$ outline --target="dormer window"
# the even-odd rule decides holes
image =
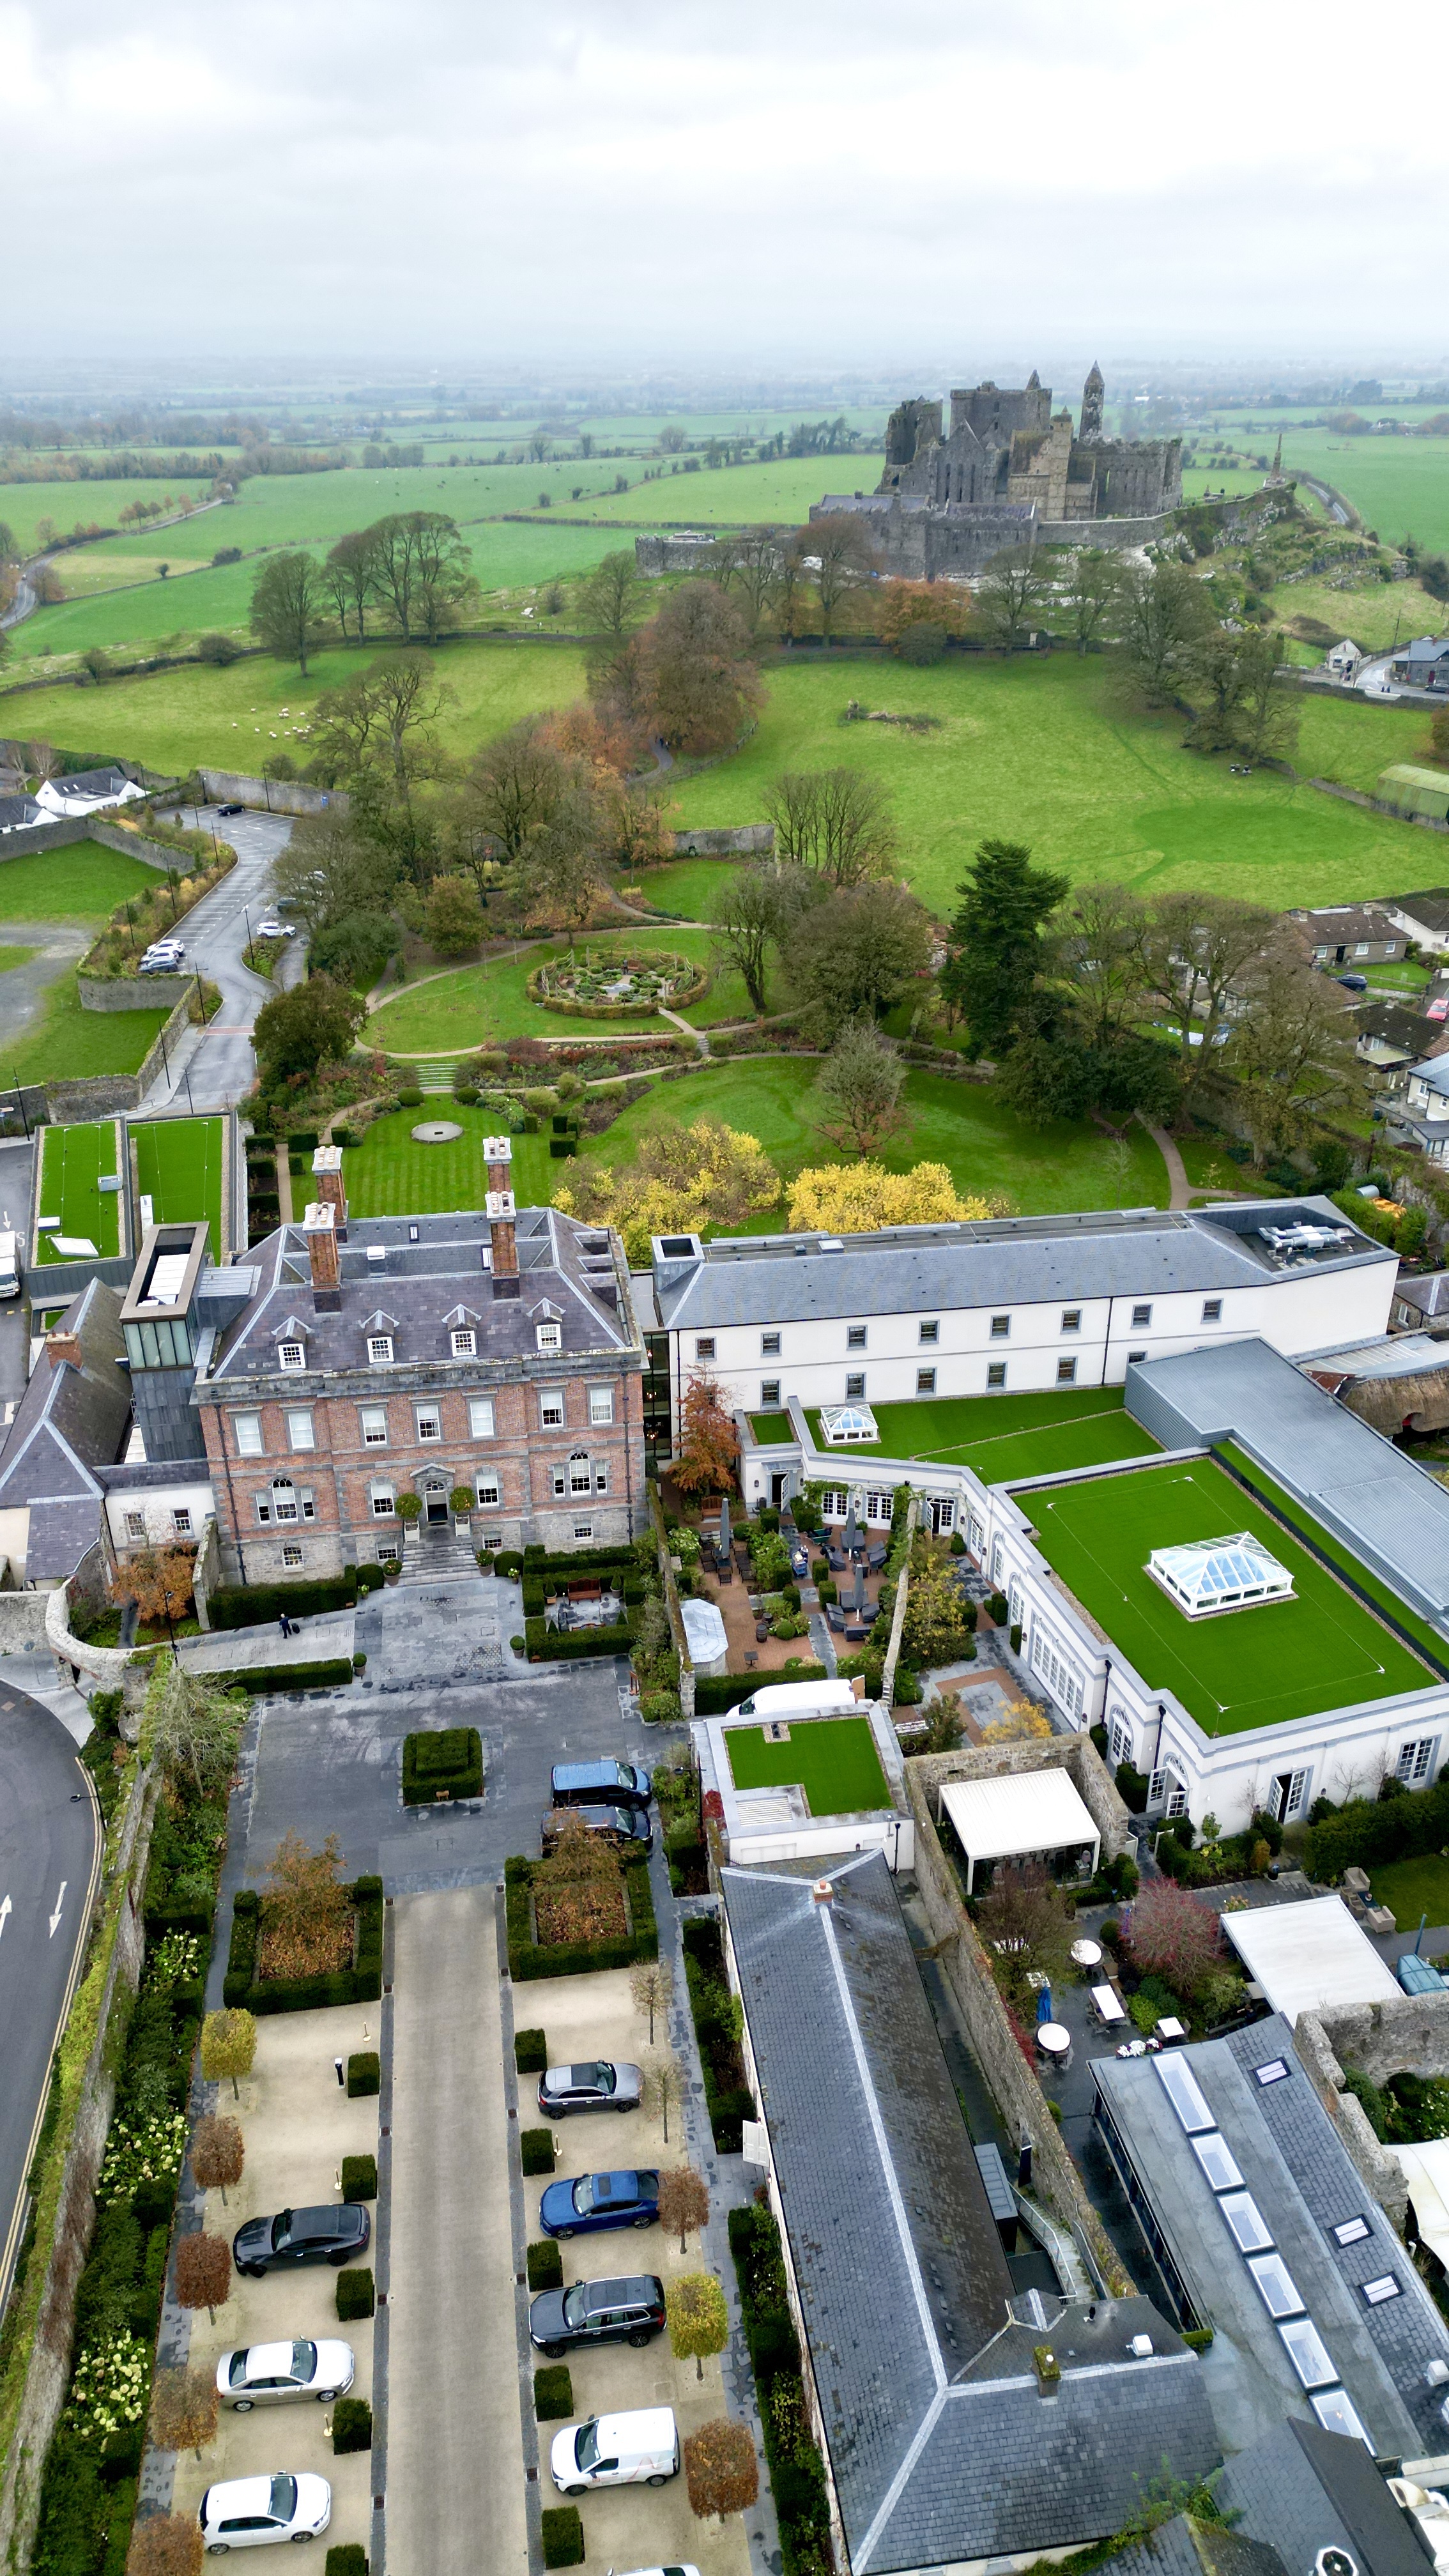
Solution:
[[[279,1366],[285,1370],[303,1370],[306,1366],[306,1354],[304,1344],[296,1341],[282,1341],[278,1347]]]
[[[367,1342],[367,1356],[369,1365],[377,1366],[391,1364],[393,1359],[393,1342],[392,1335],[369,1335]]]
[[[477,1340],[475,1331],[471,1328],[459,1328],[452,1331],[451,1338],[452,1354],[455,1359],[470,1359],[476,1356]]]
[[[546,1320],[536,1327],[538,1351],[543,1352],[557,1352],[561,1350],[562,1337],[560,1323]]]

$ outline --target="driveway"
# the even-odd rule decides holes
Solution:
[[[186,965],[220,987],[222,1009],[206,1030],[189,1030],[141,1104],[143,1115],[172,1109],[214,1111],[233,1106],[251,1090],[256,1073],[250,1033],[259,1010],[279,990],[297,979],[304,969],[300,940],[293,943],[282,963],[275,983],[255,974],[243,963],[243,950],[271,903],[271,866],[290,838],[291,818],[253,813],[222,819],[214,806],[180,809],[178,819],[188,827],[214,832],[235,846],[238,861],[227,877],[188,914],[180,931],[187,949]]]

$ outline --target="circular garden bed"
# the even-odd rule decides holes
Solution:
[[[667,950],[609,951],[588,945],[540,965],[528,980],[528,998],[548,1010],[595,1019],[649,1017],[664,1007],[676,1010],[701,997],[708,988],[709,974],[690,958]]]

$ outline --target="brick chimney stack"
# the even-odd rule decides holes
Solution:
[[[319,1202],[307,1205],[304,1222],[309,1254],[315,1311],[332,1312],[341,1310],[340,1278],[335,1209],[331,1204]]]
[[[338,1241],[347,1240],[348,1213],[342,1176],[342,1147],[335,1145],[320,1145],[315,1150],[311,1161],[318,1202],[332,1206],[335,1212],[335,1230]]]
[[[67,1363],[79,1370],[84,1366],[78,1335],[72,1330],[57,1328],[47,1334],[45,1346],[51,1369],[54,1370]]]
[[[488,1186],[485,1206],[490,1228],[492,1251],[492,1292],[495,1300],[516,1299],[520,1296],[515,1224],[515,1203],[511,1187],[511,1140],[505,1136],[484,1139],[484,1151]]]

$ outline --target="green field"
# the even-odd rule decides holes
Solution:
[[[180,505],[187,498],[203,502],[210,489],[208,478],[127,479],[0,483],[0,515],[14,532],[23,553],[37,550],[39,524],[48,518],[63,535],[80,526],[116,527],[122,510],[139,502]],[[131,540],[156,553],[177,552],[202,552],[206,555],[229,540],[214,534],[204,546],[201,532],[216,529],[228,514],[212,510],[199,519],[195,529],[183,521],[175,529],[149,530]],[[59,562],[64,579],[65,555]]]
[[[42,1083],[138,1072],[153,1041],[169,1015],[166,1008],[114,1013],[86,1012],[81,1006],[74,971],[61,976],[43,995],[40,1014],[15,1037],[0,1043],[0,1078],[11,1083]]]
[[[903,1094],[914,1124],[882,1149],[879,1159],[891,1170],[908,1170],[921,1160],[945,1162],[960,1190],[1008,1194],[1024,1214],[1167,1204],[1168,1186],[1162,1158],[1144,1129],[1129,1128],[1127,1176],[1119,1186],[1107,1138],[1098,1127],[1057,1122],[1043,1129],[1029,1129],[985,1087],[912,1071]],[[706,1116],[756,1136],[788,1184],[803,1166],[840,1161],[834,1150],[821,1144],[808,1123],[809,1094],[820,1067],[810,1059],[769,1057],[708,1067],[652,1089],[649,1097],[624,1110],[606,1133],[587,1141],[581,1157],[616,1166],[633,1160],[642,1129],[661,1117],[688,1123]],[[784,1229],[784,1208],[751,1218],[742,1231],[766,1233]],[[554,1176],[567,1178],[572,1166],[553,1165]]]
[[[1048,1391],[873,1405],[881,1437],[877,1443],[830,1447],[823,1438],[818,1410],[807,1415],[817,1448],[846,1467],[854,1456],[930,1460],[968,1467],[990,1485],[1151,1455],[1159,1446],[1124,1409],[1122,1390],[1105,1388],[1056,1393]]]
[[[162,881],[158,869],[93,843],[75,842],[47,851],[39,851],[0,862],[0,918],[7,922],[46,921],[90,922],[103,920],[121,903]]]
[[[662,1014],[650,1014],[623,1021],[553,1012],[530,1000],[526,985],[543,960],[566,956],[566,942],[546,947],[537,943],[514,955],[463,967],[387,993],[377,1006],[369,1023],[368,1038],[393,1053],[452,1055],[521,1035],[552,1038],[625,1036],[632,1032],[665,1033],[672,1025]],[[714,971],[711,934],[703,929],[654,929],[580,937],[579,950],[600,958],[662,950],[684,955],[712,970],[709,990],[680,1012],[691,1024],[709,1028],[755,1016],[741,978],[734,970]],[[769,996],[773,1008],[784,1009],[789,1001],[783,988]]]
[[[873,489],[880,477],[880,457],[869,455],[783,459],[766,464],[752,463],[726,469],[670,472],[649,483],[632,483],[627,493],[602,495],[585,505],[594,520],[699,525],[739,525],[760,522],[804,524],[811,506],[829,493]],[[564,479],[581,480],[582,469],[567,470]],[[570,505],[570,515],[582,515],[582,505]]]
[[[1400,1931],[1413,1930],[1424,1917],[1429,1927],[1441,1928],[1449,1923],[1449,1861],[1441,1852],[1374,1867],[1371,1871],[1372,1903],[1390,1909]],[[1436,1962],[1443,1972],[1443,1959]]]
[[[222,1178],[226,1135],[225,1122],[219,1118],[186,1118],[131,1125],[130,1134],[136,1149],[137,1193],[151,1197],[155,1224],[209,1223],[211,1258],[219,1262],[225,1249],[222,1231]]]
[[[795,1785],[803,1787],[812,1818],[886,1809],[891,1801],[868,1719],[862,1718],[814,1719],[793,1723],[787,1742],[767,1742],[762,1728],[729,1726],[725,1739],[734,1786],[739,1790]]]
[[[113,1121],[48,1127],[41,1131],[37,1215],[60,1220],[59,1232],[69,1238],[88,1239],[102,1257],[115,1257],[121,1250],[119,1191],[101,1193],[97,1181],[117,1174],[117,1132]],[[50,1236],[38,1233],[38,1259],[43,1265],[71,1257],[52,1251]]]
[[[1386,544],[1396,544],[1409,532],[1423,544],[1439,550],[1449,548],[1449,441],[1443,438],[1345,437],[1326,429],[1285,429],[1284,469],[1311,472],[1341,491]]]
[[[734,880],[739,862],[686,859],[639,871],[633,881],[638,887],[643,901],[690,920],[707,921],[714,918],[723,895]]]
[[[1224,1735],[1427,1688],[1433,1678],[1424,1666],[1213,1463],[1142,1470],[1036,1494],[1030,1501],[1041,1553],[1150,1688],[1170,1689],[1208,1735]],[[1294,1598],[1191,1622],[1144,1570],[1152,1549],[1243,1532],[1257,1536],[1293,1577]]]
[[[422,1109],[406,1110],[375,1120],[357,1146],[344,1151],[343,1177],[349,1208],[360,1217],[482,1209],[487,1187],[481,1144],[497,1122],[480,1107],[432,1102]],[[544,1135],[512,1137],[514,1199],[520,1207],[550,1204],[554,1185],[572,1169],[569,1163],[552,1161]],[[462,1126],[463,1136],[451,1143],[420,1145],[411,1139],[412,1126],[442,1116]]]

